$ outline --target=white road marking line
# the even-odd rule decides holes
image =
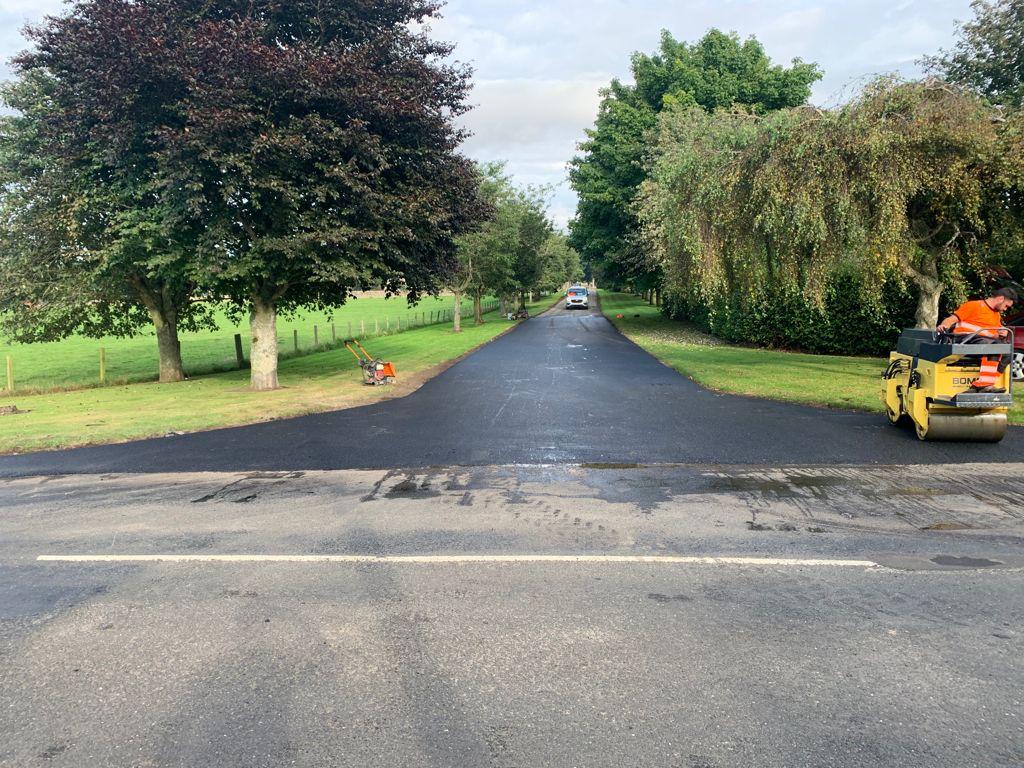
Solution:
[[[227,562],[384,564],[461,564],[484,563],[578,563],[612,564],[617,563],[723,565],[797,567],[806,566],[871,568],[880,566],[871,560],[717,556],[628,555],[553,555],[531,554],[489,555],[327,555],[209,554],[142,554],[104,555],[73,554],[69,555],[39,555],[36,560],[43,562]]]

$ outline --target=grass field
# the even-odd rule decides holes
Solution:
[[[720,391],[836,408],[860,410],[882,413],[883,409],[879,398],[880,376],[886,362],[879,358],[829,356],[742,347],[723,343],[685,324],[665,318],[657,307],[649,306],[642,298],[620,293],[601,293],[601,306],[604,313],[628,337],[663,362],[708,388]],[[1011,423],[1024,423],[1024,406],[1018,401],[1010,412]]]
[[[0,454],[110,442],[249,423],[364,404],[375,400],[408,394],[441,365],[494,338],[513,324],[492,314],[483,326],[464,323],[462,333],[454,335],[449,324],[429,326],[375,339],[370,346],[372,354],[395,362],[399,379],[394,387],[366,387],[361,382],[361,373],[349,352],[342,348],[282,360],[279,372],[281,388],[272,392],[256,393],[248,390],[248,371],[232,371],[198,377],[185,382],[169,384],[145,383],[30,395],[3,396],[0,405],[15,405],[25,413],[0,416]],[[548,307],[555,299],[551,295],[530,305],[532,312]]]
[[[158,368],[156,342],[153,332],[146,329],[143,335],[126,339],[114,338],[94,339],[74,337],[58,342],[31,344],[0,343],[0,358],[12,356],[14,364],[15,391],[40,391],[98,385],[99,381],[99,349],[105,349],[107,384],[118,384],[156,380]],[[294,349],[294,331],[299,331],[300,349],[308,349],[314,346],[313,326],[318,326],[320,344],[330,343],[332,322],[339,339],[354,334],[361,337],[373,336],[374,322],[380,331],[439,318],[442,311],[453,308],[453,297],[427,297],[414,307],[409,307],[404,298],[368,296],[351,299],[347,304],[330,312],[301,312],[289,317],[278,317],[278,340],[281,353],[292,354]],[[190,376],[236,368],[234,333],[241,333],[245,355],[248,360],[250,339],[247,320],[238,327],[221,311],[218,315],[218,330],[181,334],[182,354],[186,371]],[[463,314],[472,313],[472,303],[463,301]],[[0,359],[0,389],[5,385]]]

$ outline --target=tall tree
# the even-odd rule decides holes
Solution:
[[[1017,108],[1024,106],[1024,0],[976,0],[971,3],[975,18],[959,26],[957,41],[953,49],[935,56],[925,57],[924,62],[929,69],[950,82],[970,88],[987,97],[992,103]]]
[[[697,105],[708,111],[742,104],[758,114],[804,103],[810,94],[810,85],[822,76],[816,65],[795,60],[789,68],[773,65],[760,44],[753,38],[744,41],[713,29],[693,45],[675,40],[668,31],[663,31],[659,51],[652,55],[635,53],[632,60],[633,86],[614,80],[604,92],[594,129],[589,130],[570,169],[570,180],[580,199],[576,217],[571,224],[571,243],[598,279],[613,283],[629,282],[648,289],[661,280],[658,264],[651,264],[637,240],[639,226],[633,206],[638,188],[645,177],[644,158],[658,114],[668,105]]]
[[[512,261],[517,236],[516,191],[505,171],[504,163],[494,162],[478,165],[481,198],[488,206],[488,216],[477,229],[460,237],[458,243],[458,254],[464,283],[463,290],[468,290],[473,300],[474,323],[483,324],[482,299],[488,293],[504,296],[514,291],[512,280]],[[457,305],[456,314],[461,325],[461,311]]]
[[[583,271],[578,253],[569,245],[567,236],[560,232],[553,232],[544,243],[541,249],[541,254],[544,268],[540,283],[541,288],[547,290],[558,290],[568,283],[573,283],[582,279]]]
[[[516,235],[512,259],[512,280],[518,292],[520,308],[525,308],[527,295],[541,286],[545,268],[545,255],[543,246],[553,231],[553,225],[545,214],[546,200],[546,189],[528,188],[520,193],[514,204],[516,223]]]
[[[253,338],[252,385],[258,390],[277,386],[276,314],[302,305],[328,307],[342,303],[350,289],[363,285],[404,286],[412,300],[425,291],[435,291],[454,261],[455,237],[479,216],[480,208],[473,166],[455,151],[464,136],[452,119],[464,111],[469,71],[443,63],[452,46],[432,41],[423,30],[438,6],[413,0],[354,3],[347,0],[309,0],[291,3],[244,2],[228,15],[197,0],[196,9],[205,23],[182,26],[184,63],[192,84],[181,105],[187,124],[167,136],[168,190],[184,220],[202,228],[199,251],[208,278],[239,307],[249,311]],[[160,0],[177,9],[178,0]]]

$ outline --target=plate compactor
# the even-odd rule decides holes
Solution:
[[[373,386],[393,383],[396,378],[396,372],[392,363],[384,360],[373,358],[357,340],[352,338],[351,342],[346,341],[345,346],[355,357],[362,371],[364,384]],[[354,349],[352,345],[360,351]]]
[[[1010,367],[1005,368],[995,386],[1000,392],[975,392],[970,384],[980,376],[981,357],[998,358],[1013,353],[1012,338],[1000,328],[998,338],[986,338],[978,335],[950,337],[927,330],[910,329],[903,331],[883,375],[882,396],[890,422],[896,424],[907,416],[913,423],[920,440],[999,442],[1007,430],[1007,412],[1012,403]]]

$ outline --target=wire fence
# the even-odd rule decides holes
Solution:
[[[82,345],[48,365],[40,365],[38,360],[24,360],[26,370],[20,370],[16,353],[5,353],[3,395],[22,394],[112,386],[155,380],[157,363],[155,338],[131,339],[131,344],[102,346]],[[278,351],[282,360],[340,348],[346,340],[379,338],[423,327],[454,322],[454,308],[435,309],[392,314],[366,319],[318,322],[278,332]],[[189,376],[201,375],[248,368],[251,340],[249,333],[236,333],[232,335],[185,335],[182,342],[183,363]],[[500,308],[497,300],[489,299],[482,302],[482,314],[489,314]],[[461,318],[471,323],[473,318],[472,302],[463,303]]]

